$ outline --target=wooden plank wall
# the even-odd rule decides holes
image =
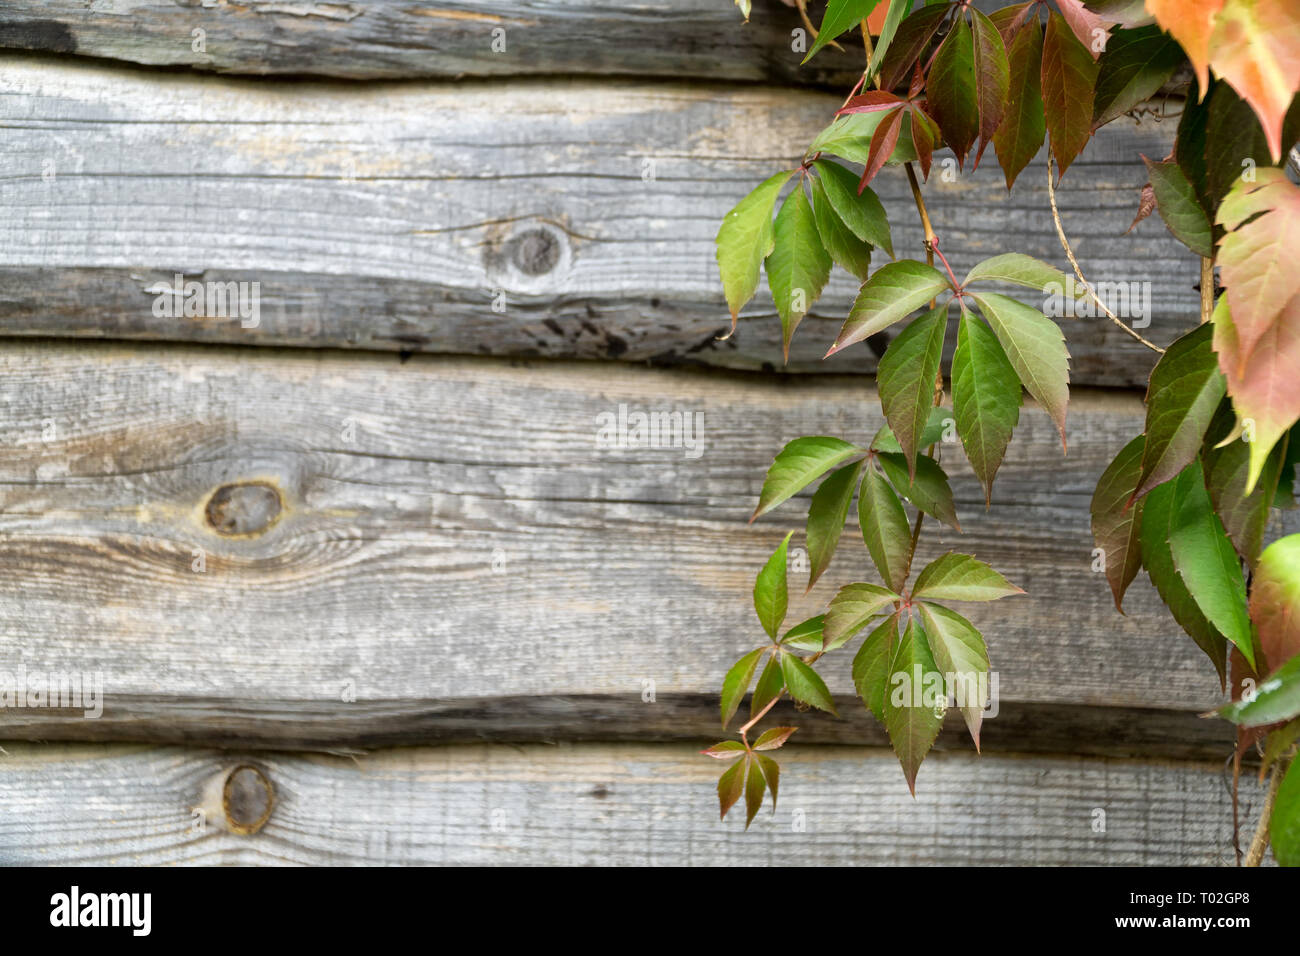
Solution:
[[[845,662],[826,671],[846,719],[801,715],[778,810],[747,835],[715,818],[709,764],[693,752],[716,733],[716,690],[726,666],[759,638],[748,600],[754,572],[784,530],[800,526],[806,495],[752,526],[745,524],[768,461],[789,437],[816,432],[866,439],[880,424],[869,347],[820,361],[855,290],[838,278],[802,329],[788,369],[778,370],[779,326],[763,293],[730,340],[711,247],[720,215],[824,126],[860,57],[833,52],[802,72],[788,46],[796,12],[760,1],[747,28],[727,0],[297,3],[14,0],[0,9],[0,480],[0,671],[100,673],[103,715],[45,708],[0,708],[0,862],[804,863],[811,848],[839,863],[1220,863],[1230,858],[1225,726],[1196,717],[1219,697],[1212,671],[1141,580],[1118,616],[1092,563],[1087,507],[1097,474],[1140,424],[1149,356],[1106,322],[1062,319],[1074,358],[1067,459],[1045,415],[1027,406],[989,510],[958,448],[944,449],[966,533],[927,532],[927,554],[961,545],[1002,568],[1029,595],[972,614],[988,631],[1002,706],[976,758],[957,725],[946,729],[911,800],[880,730],[853,700]],[[1090,278],[1151,283],[1151,337],[1165,343],[1197,321],[1197,266],[1154,220],[1125,235],[1144,176],[1135,154],[1165,155],[1173,133],[1157,103],[1148,117],[1103,129],[1061,187],[1062,212]],[[1008,196],[993,165],[926,185],[954,269],[1010,248],[1061,261],[1038,164]],[[155,287],[175,277],[261,283],[259,323],[155,315]],[[623,407],[700,416],[698,450],[599,448],[599,417]],[[266,780],[275,796],[266,826],[227,821],[223,782],[242,765],[234,790]],[[838,584],[866,573],[865,551],[850,532],[830,575],[790,613],[812,614]],[[879,179],[901,255],[920,251],[900,169]]]

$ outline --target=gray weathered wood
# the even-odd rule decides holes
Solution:
[[[636,725],[625,709],[650,685],[663,697],[712,697],[728,664],[762,641],[749,601],[754,573],[785,531],[803,521],[803,498],[746,525],[767,464],[784,442],[800,434],[836,434],[866,442],[881,423],[873,392],[851,377],[787,379],[577,363],[504,364],[491,360],[354,353],[10,341],[0,349],[0,413],[7,424],[0,458],[0,628],[14,638],[0,647],[0,664],[50,672],[103,672],[112,716],[105,724],[49,709],[0,712],[0,732],[10,736],[146,736],[172,713],[196,739],[227,739],[242,720],[276,717],[289,742],[302,742],[292,718],[336,725],[334,740],[365,739],[367,730],[437,737],[438,709],[420,704],[528,696],[591,698],[594,723],[603,698],[622,698],[622,726]],[[1143,581],[1136,584],[1120,617],[1092,563],[1088,505],[1097,475],[1142,422],[1138,397],[1084,391],[1074,397],[1066,459],[1047,417],[1027,406],[989,509],[958,448],[944,448],[966,534],[927,527],[922,556],[953,548],[973,551],[1027,590],[1029,596],[970,608],[969,617],[987,629],[1002,702],[1199,711],[1218,699],[1213,672]],[[602,417],[621,408],[703,416],[696,449],[599,447]],[[836,562],[811,595],[791,597],[791,622],[816,614],[838,585],[868,575],[865,550],[850,527]],[[248,483],[275,490],[280,510],[246,507],[234,535],[209,524],[211,498]],[[833,692],[851,695],[847,657],[825,668]],[[344,697],[349,688],[360,705],[354,725]],[[133,726],[131,702],[142,702],[141,727]],[[551,719],[570,727],[573,716],[558,708]],[[391,705],[386,724],[367,723]]]
[[[0,47],[70,53],[161,66],[185,66],[218,72],[272,75],[321,75],[353,79],[569,74],[633,75],[722,80],[851,85],[862,72],[861,41],[842,51],[827,48],[801,69],[802,52],[794,50],[791,30],[802,26],[796,10],[775,0],[757,0],[748,26],[730,0],[352,0],[343,3],[314,0],[222,0],[218,2],[147,0],[7,0],[0,8]],[[196,49],[193,30],[204,30],[202,49]]]
[[[953,754],[931,756],[921,767],[915,800],[909,795],[893,754],[878,749],[798,747],[792,742],[782,760],[781,799],[774,815],[768,803],[746,834],[737,815],[719,822],[713,784],[720,766],[684,746],[645,745],[477,746],[399,749],[352,757],[233,754],[178,748],[4,744],[0,767],[0,859],[5,864],[309,864],[808,865],[894,864],[1221,865],[1232,862],[1230,799],[1219,763],[1152,763],[1071,757],[1024,759]],[[264,774],[276,797],[271,817],[256,835],[231,834],[215,794],[233,768],[246,762]],[[1262,793],[1248,772],[1242,780],[1243,819],[1252,824]]]
[[[829,118],[839,98],[815,92],[561,81],[511,84],[268,84],[227,78],[164,74],[13,55],[0,78],[0,114],[8,144],[0,164],[0,333],[362,348],[702,364],[750,369],[780,364],[779,326],[764,290],[733,338],[716,340],[729,326],[714,259],[714,236],[723,214],[758,182],[796,157]],[[1153,218],[1125,236],[1145,174],[1137,154],[1165,155],[1173,124],[1123,122],[1102,129],[1059,191],[1066,224],[1090,280],[1149,283],[1153,339],[1164,344],[1197,323],[1198,262]],[[926,189],[941,241],[958,273],[986,256],[1015,250],[1064,263],[1045,195],[1044,167],[1030,167],[1009,197],[995,163],[946,181],[940,159]],[[1104,319],[1064,319],[1077,384],[1144,385],[1154,356]],[[253,329],[232,318],[159,318],[152,289],[178,272],[196,281],[260,281],[260,325]],[[865,344],[823,361],[856,290],[841,272],[794,339],[790,371],[872,371],[875,357]],[[921,255],[920,233],[903,171],[891,167],[875,183],[892,216],[899,255]]]

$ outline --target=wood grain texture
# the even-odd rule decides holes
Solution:
[[[0,46],[106,58],[157,66],[185,66],[207,71],[269,75],[315,75],[354,79],[497,77],[561,74],[631,75],[719,80],[851,85],[862,72],[861,43],[824,51],[800,69],[804,53],[794,50],[791,31],[802,26],[796,10],[776,0],[757,0],[747,26],[730,0],[347,0],[207,0],[8,0],[0,9]],[[195,49],[193,30],[204,30],[202,49]]]
[[[1027,759],[952,754],[932,756],[921,767],[915,801],[907,792],[893,754],[878,749],[794,746],[783,752],[781,800],[773,814],[768,803],[747,834],[736,817],[719,823],[713,785],[719,766],[685,746],[645,745],[476,746],[396,749],[351,758],[260,753],[243,755],[181,748],[5,744],[0,765],[0,864],[304,864],[805,865],[814,857],[823,865],[901,864],[924,865],[1223,865],[1231,862],[1231,805],[1220,764],[1150,763],[1076,757]],[[275,807],[263,830],[249,837],[231,833],[211,791],[241,762],[256,766],[275,790]],[[1251,820],[1262,796],[1248,773],[1242,780],[1243,814]],[[1105,832],[1093,831],[1097,810],[1104,811]]]
[[[585,698],[597,724],[602,698],[622,698],[622,727],[636,726],[627,709],[652,681],[657,696],[712,698],[729,663],[762,641],[750,604],[754,574],[786,529],[802,525],[804,497],[747,526],[765,468],[784,442],[800,434],[834,434],[866,442],[881,424],[874,394],[853,378],[765,376],[417,356],[404,363],[383,354],[10,340],[0,350],[0,407],[8,424],[0,453],[0,628],[17,638],[0,649],[4,669],[104,674],[110,721],[39,708],[0,712],[5,736],[143,736],[174,715],[188,739],[228,739],[241,720],[276,719],[289,742],[321,744],[332,721],[336,741],[366,739],[368,708],[394,708],[376,732],[437,735],[441,701],[451,727],[464,727],[465,704],[515,697]],[[970,609],[968,615],[988,632],[1002,702],[1202,712],[1218,698],[1212,671],[1143,581],[1134,586],[1121,618],[1092,562],[1088,507],[1094,481],[1116,451],[1142,426],[1138,397],[1085,391],[1077,394],[1068,421],[1069,458],[1044,414],[1027,406],[987,513],[978,483],[956,448],[943,449],[966,534],[928,528],[922,557],[961,547],[992,563],[1030,595]],[[700,424],[691,447],[601,447],[600,427],[625,410],[677,412]],[[221,534],[209,521],[208,503],[222,488],[251,482],[276,489],[283,509],[250,534]],[[831,570],[808,597],[793,588],[790,622],[815,614],[840,584],[868,575],[865,549],[850,526]],[[847,654],[825,669],[833,693],[851,696]],[[575,721],[560,705],[550,718],[561,728]],[[294,727],[295,714],[317,725],[305,736]]]
[[[8,142],[0,163],[0,333],[376,349],[676,363],[758,370],[780,362],[780,327],[767,292],[761,292],[733,338],[718,341],[729,325],[715,263],[714,235],[725,212],[773,170],[794,164],[840,100],[810,91],[571,81],[429,85],[308,82],[268,85],[249,80],[157,73],[13,54],[0,78],[0,117]],[[1150,297],[1147,335],[1163,345],[1197,323],[1198,264],[1153,217],[1125,236],[1145,174],[1137,154],[1166,155],[1174,125],[1120,122],[1101,130],[1060,188],[1061,211],[1086,273],[1092,281],[1145,283]],[[994,163],[947,180],[938,159],[927,190],[938,234],[958,274],[987,256],[1013,250],[1064,263],[1047,204],[1043,166],[1028,169],[1009,197]],[[1145,386],[1153,355],[1104,319],[1061,319],[1072,353],[1075,384]],[[857,287],[841,272],[804,322],[791,352],[790,371],[871,372],[876,355],[864,344],[823,362]],[[152,288],[178,274],[202,282],[260,282],[258,327],[227,318],[159,317]],[[921,237],[902,169],[890,168],[874,183],[892,217],[898,254],[920,256]]]

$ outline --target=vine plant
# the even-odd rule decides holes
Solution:
[[[807,57],[855,31],[864,45],[864,73],[797,167],[770,176],[727,214],[717,234],[717,259],[733,325],[765,275],[782,323],[784,350],[838,263],[862,284],[829,356],[907,320],[878,361],[877,388],[886,426],[864,444],[832,436],[797,437],[781,450],[765,477],[754,519],[826,476],[811,497],[806,528],[810,590],[830,564],[856,493],[860,530],[879,580],[844,584],[821,615],[786,628],[788,534],[758,574],[752,601],[768,640],[739,659],[722,682],[721,718],[726,729],[754,684],[748,715],[737,736],[704,751],[727,764],[717,785],[722,816],[744,796],[749,827],[770,788],[774,809],[780,772],[773,755],[797,728],[775,726],[751,740],[749,733],[782,697],[834,714],[835,704],[814,665],[866,631],[850,665],[855,689],[887,732],[910,790],[953,699],[978,749],[990,665],[984,636],[948,603],[991,601],[1024,593],[971,554],[948,553],[911,573],[925,515],[960,530],[952,490],[934,449],[954,431],[990,503],[994,479],[1019,419],[1023,387],[1056,424],[1065,453],[1070,358],[1060,328],[1035,306],[989,290],[988,285],[1076,291],[1159,356],[1149,379],[1145,427],[1100,476],[1092,504],[1092,528],[1117,610],[1139,569],[1144,568],[1177,622],[1209,657],[1232,700],[1218,712],[1238,726],[1235,769],[1252,746],[1262,752],[1261,778],[1271,772],[1268,801],[1247,860],[1257,864],[1270,837],[1279,862],[1300,864],[1300,761],[1291,761],[1300,731],[1300,534],[1263,545],[1271,508],[1292,507],[1300,412],[1300,271],[1289,261],[1300,240],[1300,189],[1286,175],[1284,160],[1300,133],[1300,8],[1291,0],[1036,0],[985,14],[965,1],[829,0]],[[1100,126],[1131,113],[1176,80],[1191,63],[1171,155],[1159,160],[1141,157],[1149,174],[1134,223],[1157,209],[1170,232],[1201,260],[1201,322],[1162,351],[1109,310],[1079,269],[1056,210],[1055,185]],[[1049,263],[1012,251],[986,259],[958,279],[931,224],[921,185],[940,146],[975,167],[991,143],[1009,190],[1047,140],[1052,217],[1078,284]],[[887,164],[904,167],[924,233],[924,261],[895,257],[887,214],[869,185]],[[945,378],[942,359],[951,310],[957,313],[956,348]]]

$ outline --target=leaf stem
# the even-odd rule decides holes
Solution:
[[[1155,345],[1121,320],[1101,301],[1085,278],[1065,234],[1057,206],[1054,179],[1055,161],[1049,156],[1047,165],[1048,175],[1048,190],[1051,209],[1058,237],[1079,281],[1099,308],[1117,325],[1129,335],[1153,351],[1163,354],[1165,350]]]
[[[784,686],[781,691],[757,714],[752,717],[749,721],[739,728],[739,735],[748,750],[747,732],[757,723],[782,699],[786,692]],[[805,663],[810,665],[816,662],[825,652],[819,651],[805,659]]]
[[[924,231],[924,243],[927,254],[927,263],[933,267],[934,261],[934,246],[937,241],[928,212],[913,165],[910,161],[904,164],[913,196]]]
[[[1214,264],[1212,259],[1207,257],[1201,257],[1200,283],[1201,305],[1200,323],[1204,324],[1210,320],[1214,306]]]

